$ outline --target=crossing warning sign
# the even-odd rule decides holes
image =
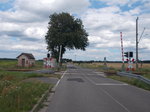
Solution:
[[[44,67],[47,68],[52,68],[56,67],[56,59],[54,58],[44,58],[43,61]]]

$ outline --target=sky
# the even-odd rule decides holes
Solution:
[[[135,59],[135,54],[136,20],[139,16],[138,24],[139,36],[140,39],[139,44],[139,60],[150,60],[150,24],[150,0],[0,0],[0,58],[16,58],[19,54],[23,52],[28,53],[32,53],[36,59],[42,59],[46,57],[47,51],[47,46],[45,41],[45,37],[47,30],[49,20],[49,16],[54,13],[68,12],[76,18],[80,18],[83,22],[84,27],[89,34],[88,39],[90,44],[86,49],[86,51],[76,50],[67,50],[63,57],[64,58],[68,58],[74,60],[94,60],[96,61],[103,60],[106,56],[107,60],[114,61],[112,60],[118,61],[122,60],[121,53],[121,49],[120,32],[124,33],[123,34],[123,40],[124,52],[133,51]],[[144,29],[144,32],[142,36],[141,35]]]

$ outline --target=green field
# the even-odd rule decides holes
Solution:
[[[18,63],[17,60],[0,60],[0,70],[7,70],[20,69],[26,69],[33,70],[31,69],[35,70],[38,69],[42,69],[43,67],[43,61],[37,61],[35,62],[35,66],[29,68],[27,67],[18,67],[17,64]]]
[[[33,73],[22,72],[20,71],[43,69],[43,62],[41,61],[36,61],[36,65],[34,67],[28,68],[17,67],[17,60],[0,60],[0,112],[26,112],[30,111],[37,102],[41,97],[42,95],[49,87],[53,87],[53,85],[52,84],[48,84],[37,80],[29,80],[28,82],[28,79],[38,77],[53,77],[60,78],[60,75],[52,75],[54,74],[49,75]],[[8,71],[10,70],[16,70],[14,71]]]
[[[41,77],[44,75],[42,74],[29,73],[6,71],[0,71],[0,112],[27,112],[33,108],[33,107],[37,102],[41,96],[49,87],[50,85],[52,88],[52,85],[38,81],[32,80],[34,81],[26,81],[26,79],[36,77]]]

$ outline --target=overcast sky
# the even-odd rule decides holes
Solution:
[[[89,35],[88,37],[90,44],[85,51],[75,50],[67,51],[63,57],[68,58],[75,60],[103,60],[105,56],[109,60],[121,60],[120,36],[120,32],[123,32],[123,37],[124,51],[133,51],[135,56],[135,24],[137,16],[139,17],[139,38],[142,33],[144,26],[146,28],[142,37],[139,43],[139,59],[146,60],[150,59],[150,0],[0,0],[0,58],[16,58],[19,54],[23,52],[32,53],[36,59],[42,59],[46,56],[47,50],[46,48],[45,37],[49,20],[49,15],[55,12],[68,12],[77,18],[80,18],[83,22],[85,28]]]

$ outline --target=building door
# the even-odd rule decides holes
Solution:
[[[25,67],[25,59],[22,59],[22,67]]]

